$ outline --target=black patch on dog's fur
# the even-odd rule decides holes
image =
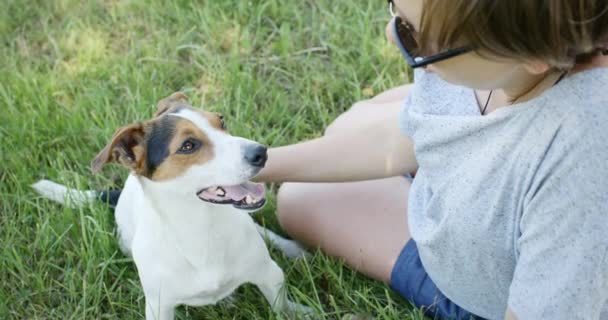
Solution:
[[[175,117],[164,116],[158,121],[153,123],[152,127],[147,137],[146,172],[146,176],[151,176],[155,171],[169,155],[170,152],[169,147],[175,133]]]
[[[119,189],[117,190],[110,190],[98,191],[98,200],[108,204],[112,209],[115,209],[118,202],[118,200],[122,191],[123,190]]]

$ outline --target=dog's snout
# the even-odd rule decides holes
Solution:
[[[267,148],[262,145],[255,145],[249,146],[244,150],[244,157],[247,162],[253,166],[258,167],[262,167],[265,165],[267,158]]]

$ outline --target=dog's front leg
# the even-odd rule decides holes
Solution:
[[[275,312],[286,312],[291,315],[309,315],[314,312],[311,308],[297,304],[289,300],[287,296],[287,291],[284,285],[284,275],[282,269],[271,259],[258,275],[258,278],[251,282],[257,285]]]
[[[173,320],[175,316],[174,311],[174,306],[164,303],[157,298],[149,297],[146,295],[145,301],[146,305],[146,320]]]
[[[289,240],[282,237],[273,232],[272,231],[261,226],[256,223],[255,225],[258,232],[262,237],[268,241],[274,246],[278,248],[285,256],[291,259],[305,258],[310,256],[302,246],[298,243],[292,240]]]
[[[257,275],[259,277],[253,281],[261,291],[275,312],[285,311],[287,308],[287,297],[286,293],[283,289],[284,281],[284,275],[282,270],[274,261],[270,260],[265,268],[262,268]]]

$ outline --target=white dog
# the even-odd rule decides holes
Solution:
[[[174,307],[181,304],[196,306],[212,304],[229,295],[244,282],[256,284],[276,312],[310,312],[308,308],[288,301],[285,290],[283,272],[271,258],[260,233],[266,236],[290,258],[306,254],[296,243],[283,239],[257,225],[245,211],[255,211],[265,204],[264,185],[248,182],[264,166],[267,156],[265,147],[252,141],[229,135],[220,115],[192,108],[183,94],[178,92],[160,101],[156,115],[151,120],[126,126],[118,130],[108,144],[93,160],[92,169],[96,173],[108,162],[117,162],[131,170],[118,201],[115,213],[121,250],[134,258],[146,298],[146,319],[174,319]],[[42,195],[59,202],[78,205],[99,199],[100,193],[95,191],[76,191],[47,180],[42,180],[32,186]]]

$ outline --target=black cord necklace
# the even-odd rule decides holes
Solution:
[[[490,100],[492,96],[493,90],[490,90],[488,97],[482,110],[481,111],[481,115],[485,115],[486,110],[489,104]],[[562,72],[556,81],[553,85],[554,86],[556,85],[567,76],[568,72],[567,70],[566,70]],[[520,99],[518,98],[513,101]]]
[[[492,89],[489,93],[488,97],[484,106],[481,112],[481,115],[484,115],[487,108],[489,104],[493,91]]]

